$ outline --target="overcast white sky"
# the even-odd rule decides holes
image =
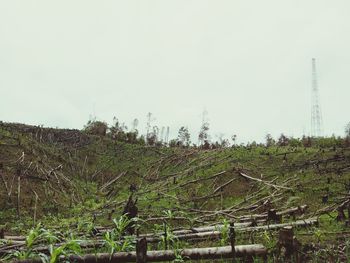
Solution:
[[[201,113],[205,107],[208,111],[212,138],[222,131],[227,137],[237,133],[239,141],[256,140],[261,141],[268,132],[277,137],[280,133],[296,136],[309,133],[311,113],[311,57],[317,58],[320,94],[325,134],[343,135],[344,127],[349,120],[350,32],[350,1],[330,0],[254,0],[194,0],[90,1],[86,0],[34,1],[0,0],[0,120],[80,129],[94,112],[98,118],[111,123],[114,115],[129,125],[134,118],[140,119],[139,129],[143,130],[146,125],[146,114],[151,111],[156,118],[154,125],[170,127],[174,137],[181,125],[189,126],[191,132],[197,134],[201,121]]]

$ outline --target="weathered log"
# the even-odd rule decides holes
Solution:
[[[305,213],[305,212],[308,207],[307,205],[301,205],[303,206],[294,207],[281,211],[277,211],[276,214],[278,216],[288,215],[293,216],[297,214],[301,215]],[[260,214],[245,215],[239,218],[239,220],[242,222],[249,221],[253,219],[267,219],[268,217],[268,213],[264,213]]]
[[[245,178],[251,180],[263,183],[266,185],[267,185],[276,189],[282,188],[283,189],[292,190],[292,188],[283,186],[281,185],[272,184],[272,183],[262,180],[261,179],[252,177],[245,174],[241,172],[239,172],[240,175]]]
[[[278,224],[265,225],[252,227],[236,228],[235,230],[238,232],[249,232],[263,230],[268,230],[279,229],[288,226],[300,226],[304,227],[305,226],[317,224],[318,222],[317,218],[309,218],[311,219],[299,220],[293,222]],[[221,231],[215,230],[211,231],[185,234],[176,235],[175,237],[179,240],[196,240],[200,239],[207,240],[207,239],[214,240],[221,237]],[[157,237],[149,237],[148,236],[147,241],[151,243],[159,242],[161,238]]]
[[[224,247],[194,248],[190,249],[184,249],[178,252],[184,260],[218,259],[225,258],[232,258],[232,250],[231,246],[226,246]],[[112,255],[108,253],[90,254],[82,256],[73,255],[69,257],[69,261],[79,263],[79,262],[86,263],[101,263],[124,262],[136,262],[136,252],[119,252]],[[267,250],[263,245],[259,244],[253,244],[251,245],[243,245],[235,246],[235,253],[236,257],[266,256]],[[155,262],[170,261],[176,259],[176,252],[172,250],[164,250],[160,251],[147,251],[147,257],[146,255],[147,262]],[[15,262],[22,263],[39,263],[43,262],[39,259],[32,259],[28,260],[17,261]]]
[[[278,224],[265,225],[252,227],[236,227],[235,223],[235,232],[249,232],[263,230],[270,230],[279,229],[288,226],[296,226],[303,227],[316,224],[318,223],[317,218],[309,218],[311,219],[300,220],[293,222]],[[188,240],[186,241],[194,240],[198,241],[199,240],[215,240],[221,237],[221,231],[217,230],[213,230],[211,231],[194,233],[190,233],[178,234],[174,237],[180,240]],[[103,245],[103,240],[97,240],[93,241],[84,241],[79,244],[83,248],[99,247]],[[156,243],[161,240],[161,236],[146,236],[147,243]],[[35,248],[36,251],[46,253],[48,250],[47,246],[43,246],[41,247]],[[23,241],[17,241],[20,242],[17,246],[18,248],[24,244]],[[5,253],[6,248],[5,250],[0,250],[0,252]],[[141,235],[140,235],[140,237],[146,237]],[[56,245],[61,245],[60,243]]]
[[[25,240],[25,236],[16,236],[8,235],[4,235],[4,238],[2,238],[6,240],[19,241],[23,241]]]
[[[208,232],[217,230],[221,230],[224,226],[223,224],[219,224],[217,225],[209,226],[190,228],[192,229],[186,229],[176,230],[172,232],[174,235],[178,235],[195,233],[204,232]],[[250,222],[245,222],[243,223],[235,223],[235,228],[242,228],[252,226],[252,223]],[[140,237],[149,237],[156,235],[153,233],[148,234],[141,234]],[[157,235],[163,235],[164,233],[165,232],[160,232],[156,234]]]
[[[214,175],[204,178],[200,178],[195,180],[189,181],[180,185],[174,189],[178,188],[182,188],[190,184],[196,183],[200,181],[203,181],[212,179],[218,176],[222,175],[226,173],[226,171],[221,171],[223,172],[220,172]]]
[[[100,191],[103,191],[104,190],[114,183],[118,180],[127,173],[125,172],[123,172],[121,173],[111,180],[100,187]]]

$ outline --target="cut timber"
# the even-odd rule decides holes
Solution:
[[[219,225],[209,226],[197,227],[189,229],[186,229],[176,230],[172,232],[175,235],[189,234],[193,233],[208,232],[217,230],[221,230],[224,226],[223,224],[217,224]],[[235,223],[235,228],[242,228],[251,226],[252,224],[251,222],[247,222],[245,223]],[[150,237],[155,235],[154,233],[148,233],[150,234],[145,234],[139,236],[141,237]],[[156,235],[162,235],[165,233],[163,232],[158,232]]]
[[[276,214],[277,216],[290,215],[290,216],[297,215],[301,215],[305,213],[305,212],[308,207],[307,205],[301,205],[303,206],[293,207],[286,210],[280,211],[281,212],[277,211]],[[246,215],[238,218],[240,222],[249,221],[253,219],[259,220],[260,219],[267,219],[268,217],[268,213],[261,213],[263,214],[258,214]]]
[[[246,232],[260,230],[264,230],[277,229],[282,228],[288,226],[296,226],[305,227],[311,225],[317,224],[318,222],[317,218],[315,217],[313,218],[311,218],[303,220],[299,220],[292,222],[279,224],[275,224],[259,226],[243,228],[239,229],[238,227],[237,231],[242,231]]]
[[[239,172],[240,175],[245,178],[251,180],[263,183],[269,186],[273,187],[277,189],[281,188],[282,189],[292,190],[292,188],[278,185],[270,183],[271,182],[264,181],[258,178],[255,178],[247,175],[241,172]]]
[[[109,187],[111,185],[115,182],[120,178],[126,174],[126,172],[123,172],[121,173],[117,176],[108,182],[103,185],[100,189],[100,191],[102,191]]]
[[[279,229],[288,226],[296,226],[305,227],[311,225],[317,224],[318,222],[317,218],[309,218],[311,219],[299,220],[292,222],[279,224],[275,224],[259,226],[251,227],[235,228],[235,231],[240,232],[249,232],[263,230],[268,230]],[[209,240],[214,240],[221,237],[221,231],[220,231],[214,230],[216,231],[200,232],[198,233],[182,234],[174,236],[179,240],[206,240],[211,239]],[[146,240],[151,243],[155,243],[160,241],[160,237],[150,237]]]
[[[196,248],[188,249],[184,249],[177,252],[181,255],[184,260],[218,259],[225,258],[232,258],[232,250],[231,246],[227,246],[223,247]],[[136,252],[119,252],[112,255],[108,253],[92,254],[88,254],[80,257],[75,255],[69,257],[70,262],[98,263],[125,262],[136,262]],[[259,256],[264,257],[267,253],[267,249],[263,245],[259,244],[254,244],[250,245],[243,245],[235,246],[235,257],[246,257]],[[146,257],[148,262],[154,262],[171,261],[176,258],[176,252],[172,250],[164,250],[162,251],[147,251]],[[33,259],[29,260],[16,261],[19,263],[39,263],[43,262],[39,259]]]
[[[200,181],[203,181],[212,179],[218,176],[222,175],[226,173],[226,171],[221,171],[223,172],[220,172],[216,174],[206,178],[202,178],[190,181],[182,184],[175,188],[175,189],[177,188],[181,188],[190,184],[196,183]]]
[[[11,241],[25,241],[25,236],[12,236],[4,235],[4,238],[3,239]]]
[[[182,240],[197,240],[215,240],[221,237],[221,231],[222,225],[218,225],[216,226],[212,226],[197,228],[192,229],[194,230],[186,230],[174,231],[173,233],[177,239]],[[245,224],[239,223],[235,223],[235,232],[249,232],[263,230],[270,230],[279,229],[288,226],[294,226],[305,227],[311,225],[317,224],[317,218],[309,218],[311,219],[300,220],[293,222],[278,224],[262,225],[260,226],[250,227]],[[145,237],[148,243],[156,243],[161,241],[161,235],[164,233],[158,233],[156,237],[152,233],[148,234],[140,235],[140,238]],[[96,240],[92,242],[90,241],[84,241],[80,243],[81,248],[99,247],[103,245],[103,240]],[[43,252],[47,251],[47,247],[43,246],[44,247],[35,248],[36,251]],[[24,241],[13,241],[11,242],[18,242],[17,247],[24,245]],[[56,245],[62,245],[61,243]],[[0,248],[0,252],[3,252]],[[197,230],[197,232],[192,232],[195,231]]]
[[[219,230],[225,225],[221,224],[217,224],[219,225],[208,226],[196,227],[188,229],[183,229],[175,230],[174,229],[173,234],[184,234],[189,233],[206,232],[210,231]],[[241,223],[235,223],[235,228],[240,227],[238,228],[248,227],[252,225],[252,223],[250,222],[243,222]],[[96,227],[96,228],[100,233],[104,233],[112,230],[112,228],[108,227]],[[166,219],[170,219],[170,218],[166,217],[160,217],[156,218],[146,219],[143,221],[161,221]],[[152,233],[148,233],[150,234],[141,234],[140,237],[150,236],[154,236],[156,234]],[[176,217],[175,216],[175,220],[188,220],[188,218],[184,217]],[[163,232],[158,232],[157,235],[162,235],[165,233]],[[171,219],[174,219],[174,217],[172,218]]]

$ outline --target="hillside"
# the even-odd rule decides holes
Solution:
[[[248,222],[250,227],[258,226],[267,220],[271,223],[284,223],[316,218],[318,224],[294,229],[294,235],[300,243],[300,252],[305,261],[345,260],[349,257],[347,236],[349,232],[350,148],[340,145],[330,145],[326,147],[256,146],[243,146],[206,150],[189,147],[159,147],[119,142],[108,136],[91,135],[79,130],[56,129],[17,124],[0,123],[0,208],[0,222],[6,237],[25,235],[40,222],[42,227],[55,233],[62,243],[71,233],[80,238],[91,238],[93,231],[101,232],[114,226],[113,219],[118,219],[124,213],[129,199],[128,210],[136,202],[139,234],[161,231],[171,231],[211,225],[223,225],[219,237],[200,239],[194,247],[202,247],[229,244],[228,229],[229,222]],[[260,243],[269,249],[269,261],[277,258],[279,231],[267,230],[237,233],[235,244]],[[194,246],[193,241],[171,239],[165,235],[165,248],[180,249]],[[5,238],[0,249],[4,258],[9,261],[16,249],[7,249],[10,243]],[[94,252],[109,252],[108,247],[99,248]],[[156,246],[163,247],[161,238]],[[26,251],[23,246],[17,251]]]

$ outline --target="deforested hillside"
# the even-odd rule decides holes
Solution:
[[[299,144],[250,145],[214,148],[149,146],[127,136],[123,139],[100,132],[48,128],[18,124],[0,123],[0,218],[1,232],[0,255],[4,261],[23,260],[30,262],[41,260],[87,262],[109,260],[116,262],[145,262],[139,254],[142,250],[148,261],[175,260],[225,260],[232,257],[242,261],[281,261],[289,259],[301,262],[312,261],[346,260],[349,256],[348,227],[350,220],[349,192],[350,188],[350,148],[334,139],[325,140],[317,145]]]

